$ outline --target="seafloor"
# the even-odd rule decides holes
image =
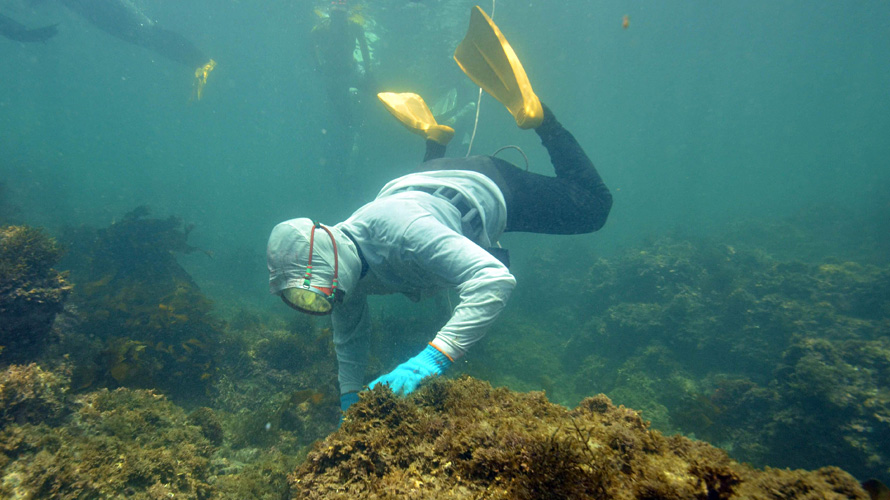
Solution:
[[[178,254],[200,251],[188,245],[189,228],[176,218],[156,219],[141,207],[106,228],[72,227],[51,238],[45,230],[19,225],[0,226],[0,498],[27,498],[869,498],[859,481],[890,478],[890,268],[880,256],[888,241],[840,242],[833,248],[811,248],[812,232],[825,226],[801,221],[753,230],[741,226],[708,241],[679,235],[656,240],[607,258],[589,254],[560,275],[556,251],[523,263],[521,282],[557,281],[573,293],[541,295],[520,286],[506,315],[449,379],[432,383],[404,400],[380,390],[365,392],[339,429],[335,360],[328,325],[304,317],[271,315],[211,302],[177,261]],[[408,311],[386,309],[374,326],[375,346],[371,370],[380,373],[423,344],[418,325],[434,326],[438,318],[422,307]],[[778,233],[784,243],[778,250],[768,244]]]

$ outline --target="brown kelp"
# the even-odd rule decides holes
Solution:
[[[147,208],[139,207],[105,229],[81,228],[67,230],[65,237],[72,249],[65,263],[70,266],[73,279],[81,285],[72,298],[80,313],[78,330],[99,340],[101,345],[91,359],[78,361],[74,383],[76,388],[85,389],[99,386],[156,388],[175,396],[198,397],[205,395],[216,372],[216,348],[222,325],[210,315],[211,303],[176,260],[176,254],[195,251],[187,242],[191,227],[184,227],[182,221],[174,216],[164,219],[149,218]]]

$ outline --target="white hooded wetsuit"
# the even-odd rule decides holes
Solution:
[[[440,329],[431,344],[456,361],[472,344],[480,340],[504,307],[515,285],[515,279],[504,265],[487,251],[505,230],[507,214],[503,195],[494,182],[484,175],[473,171],[443,170],[406,175],[388,183],[373,201],[360,208],[347,220],[335,226],[353,238],[368,266],[367,274],[333,311],[334,342],[339,364],[340,393],[359,391],[364,387],[364,373],[368,357],[370,322],[367,300],[369,294],[402,293],[414,300],[429,296],[442,289],[453,288],[459,293],[459,301],[449,321]],[[430,191],[443,187],[450,196],[458,193],[458,202],[452,202]]]

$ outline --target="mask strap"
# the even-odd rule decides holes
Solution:
[[[310,284],[312,272],[312,261],[314,245],[314,236],[316,228],[320,228],[328,234],[331,240],[334,254],[334,273],[333,277],[330,297],[333,297],[338,287],[338,258],[337,245],[334,236],[330,230],[319,222],[315,222],[310,233],[310,239],[309,256],[303,282],[303,286],[308,288]]]

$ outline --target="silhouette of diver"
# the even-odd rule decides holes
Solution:
[[[310,33],[311,50],[316,69],[323,76],[325,89],[340,125],[328,131],[331,150],[330,163],[342,169],[348,166],[350,153],[354,145],[356,103],[354,95],[360,91],[373,95],[374,91],[374,81],[371,70],[371,53],[363,24],[362,16],[358,14],[351,14],[346,0],[335,0],[330,3],[327,17],[319,10],[315,10],[320,20]],[[355,53],[357,47],[361,55],[361,65],[359,65]]]
[[[161,28],[158,24],[136,8],[134,4],[127,0],[59,0],[59,2],[98,28],[115,37],[130,43],[147,48],[171,60],[184,64],[193,69],[204,65],[209,60],[193,43],[178,33]]]
[[[0,35],[14,41],[23,42],[44,42],[58,33],[56,24],[38,28],[30,29],[11,18],[0,13]]]
[[[129,0],[59,0],[57,1],[101,30],[121,40],[149,49],[168,59],[185,65],[195,71],[195,95],[200,99],[208,76],[215,66],[215,61],[206,57],[191,41],[178,33],[162,28],[158,24],[143,13]],[[10,18],[0,14],[0,34],[14,40],[26,42],[46,41],[57,33],[56,25],[33,29],[29,29]]]

